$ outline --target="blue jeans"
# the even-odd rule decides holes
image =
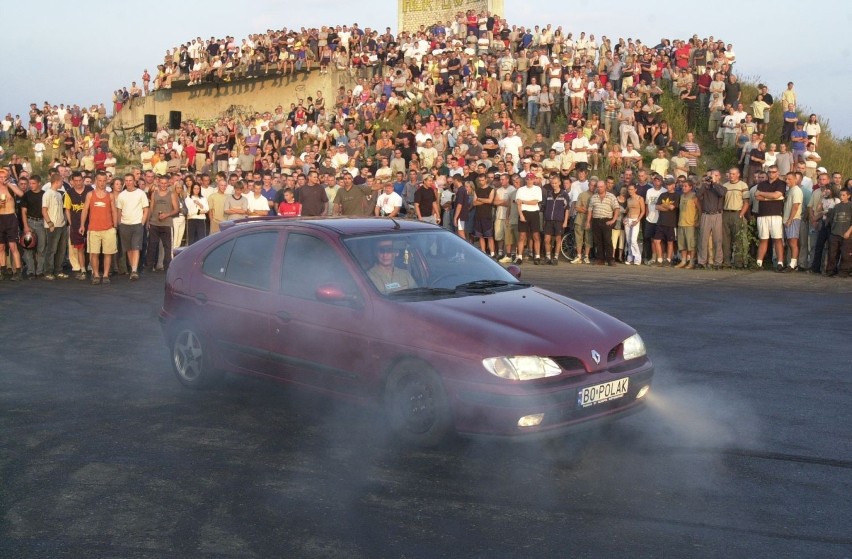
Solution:
[[[453,221],[454,210],[451,206],[451,208],[443,210],[442,226],[449,231],[455,233],[455,227]]]
[[[537,101],[530,100],[527,104],[527,121],[528,127],[534,129],[536,125],[537,118],[539,110],[539,106]]]

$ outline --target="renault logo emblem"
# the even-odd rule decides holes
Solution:
[[[592,350],[591,353],[592,358],[596,364],[600,364],[601,359],[601,355],[595,350]]]

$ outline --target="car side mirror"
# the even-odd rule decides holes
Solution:
[[[342,304],[357,308],[361,307],[359,298],[353,295],[347,294],[341,285],[336,283],[326,283],[318,286],[315,292],[315,296],[318,301],[335,304]]]
[[[518,266],[513,264],[513,265],[508,266],[506,269],[512,276],[519,280],[521,279],[521,268]]]

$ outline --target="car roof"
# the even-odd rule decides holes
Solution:
[[[340,235],[355,235],[375,233],[388,233],[396,231],[405,231],[409,232],[427,230],[434,231],[443,229],[436,225],[420,221],[403,219],[393,219],[385,217],[314,217],[286,218],[274,216],[232,221],[232,225],[225,227],[229,229],[235,227],[240,229],[274,225],[278,225],[285,228],[296,225],[332,231]]]

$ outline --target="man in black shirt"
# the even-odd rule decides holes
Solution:
[[[474,224],[474,236],[479,238],[480,249],[486,253],[486,241],[488,246],[488,253],[493,259],[495,255],[495,249],[493,215],[495,191],[487,181],[487,177],[483,168],[481,173],[477,175],[474,192],[475,196],[473,203],[475,213]]]
[[[44,225],[42,210],[42,200],[44,195],[39,175],[33,175],[29,180],[29,190],[25,191],[22,198],[21,213],[24,235],[30,235],[36,239],[36,246],[32,249],[24,249],[23,257],[27,272],[28,279],[34,279],[38,276],[44,276],[45,253],[47,238]]]
[[[779,272],[784,269],[784,245],[782,220],[784,208],[784,197],[786,193],[786,182],[780,179],[777,166],[773,165],[768,169],[769,179],[760,183],[756,187],[755,197],[758,204],[758,214],[757,221],[759,241],[756,264],[758,268],[762,267],[764,258],[768,250],[769,239],[772,238],[775,251],[776,262],[776,268]]]
[[[680,201],[680,196],[675,190],[676,182],[672,177],[665,180],[666,191],[658,197],[656,207],[659,213],[653,241],[655,254],[661,255],[663,252],[662,242],[666,242],[666,257],[664,261],[664,265],[673,265],[672,259],[674,252],[675,231],[677,227]]]
[[[434,177],[431,175],[425,175],[421,186],[417,190],[414,195],[414,205],[416,214],[418,220],[436,224],[440,224],[440,210],[435,185]]]
[[[326,214],[329,201],[325,189],[319,182],[318,171],[312,171],[308,174],[307,183],[296,190],[295,195],[296,201],[302,204],[302,216],[321,216]]]

